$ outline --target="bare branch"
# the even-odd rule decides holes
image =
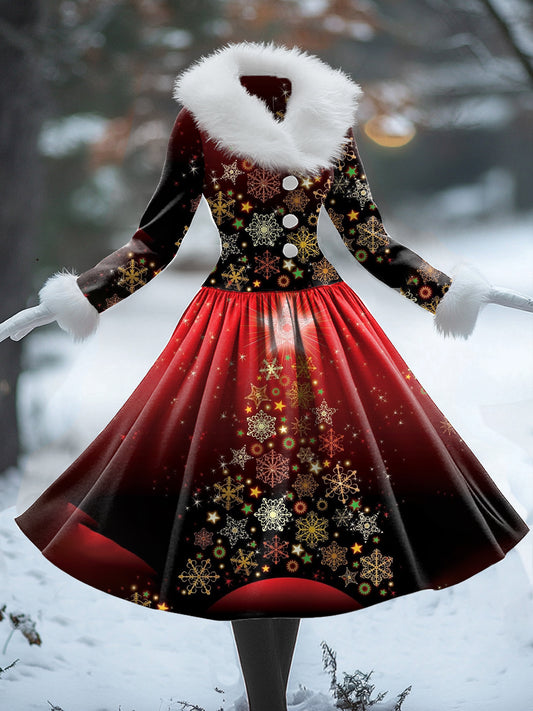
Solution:
[[[497,25],[531,80],[533,83],[533,60],[521,47],[516,37],[512,26],[499,10],[492,0],[479,0],[486,9],[489,15],[493,18]]]

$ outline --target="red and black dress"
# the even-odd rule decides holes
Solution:
[[[343,282],[316,242],[319,210],[326,208],[350,253],[371,273],[433,314],[454,281],[390,238],[383,226],[349,129],[332,165],[313,172],[269,167],[214,140],[191,110],[184,108],[174,126],[162,179],[131,241],[78,278],[78,286],[99,313],[139,288],[171,262],[203,193],[219,230],[222,246],[220,260],[182,316],[167,346],[124,406],[84,453],[16,522],[52,563],[96,588],[147,607],[213,619],[271,616],[313,617],[355,610],[426,588],[442,588],[459,582],[500,560],[529,530],[453,427],[434,404],[358,296]],[[297,80],[248,74],[239,79],[243,91],[268,105],[276,122],[283,124]]]

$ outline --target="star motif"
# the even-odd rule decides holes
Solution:
[[[251,392],[244,398],[254,401],[257,408],[261,402],[270,400],[266,393],[267,386],[259,387],[251,384]]]
[[[238,464],[242,468],[244,468],[246,461],[252,459],[252,457],[246,453],[246,446],[243,446],[240,450],[230,448],[233,454],[233,458],[230,463],[233,464]]]
[[[242,211],[247,213],[252,209],[252,205],[248,202],[246,202],[241,204],[241,209]]]
[[[299,556],[303,553],[304,553],[304,550],[300,543],[297,545],[293,545],[292,548],[292,553]]]
[[[302,557],[302,561],[305,563],[311,563],[312,561],[312,557],[309,553],[305,553]]]
[[[347,215],[347,216],[350,220],[351,221],[357,220],[359,216],[359,212],[357,212],[352,209]]]
[[[349,584],[353,583],[356,583],[356,579],[357,573],[356,571],[350,571],[348,567],[346,567],[346,569],[344,573],[340,578],[344,581],[346,588]]]
[[[214,512],[208,512],[207,518],[208,522],[215,524],[220,520],[220,516],[217,511],[212,511]]]
[[[362,551],[362,545],[357,543],[355,543],[351,548],[354,554],[359,553]]]
[[[287,406],[281,401],[277,402],[275,402],[275,410],[279,410],[281,411]]]
[[[250,495],[256,498],[262,493],[260,489],[257,487],[255,487],[250,490]]]

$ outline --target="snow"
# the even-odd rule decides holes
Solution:
[[[54,480],[110,419],[165,345],[177,319],[209,271],[202,275],[170,270],[104,315],[99,332],[85,344],[74,344],[54,326],[46,327],[26,338],[26,369],[20,384],[20,415],[27,452],[19,467],[0,477],[0,605],[32,615],[44,644],[32,647],[16,632],[0,662],[0,668],[19,658],[18,664],[0,676],[0,707],[10,711],[31,711],[49,708],[48,701],[66,711],[163,711],[178,709],[177,700],[187,700],[212,711],[222,707],[228,711],[244,692],[230,624],[145,609],[107,595],[78,582],[49,564],[17,528],[12,518]],[[529,534],[500,562],[462,583],[441,591],[423,591],[346,615],[302,620],[289,686],[290,711],[332,710],[328,677],[322,668],[320,641],[325,640],[337,652],[339,671],[372,670],[376,691],[388,690],[391,701],[411,683],[413,687],[402,708],[407,711],[532,711],[533,699],[533,551]],[[324,251],[334,254],[340,272],[366,303],[426,389],[491,474],[499,488],[529,525],[533,525],[533,433],[530,414],[533,408],[533,314],[488,305],[482,313],[475,334],[466,342],[442,339],[433,329],[430,315],[369,276],[341,247],[337,236]],[[460,230],[456,223],[450,233],[392,234],[447,273],[461,259],[474,263],[494,283],[532,294],[533,252],[528,221],[507,220]],[[203,217],[197,223],[188,250],[209,249],[215,262],[217,252]],[[0,649],[9,633],[9,622],[0,622]],[[310,689],[308,697],[296,696],[300,684]],[[321,224],[325,239],[330,227],[324,219]]]

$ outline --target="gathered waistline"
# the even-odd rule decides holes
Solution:
[[[295,295],[318,290],[329,289],[343,285],[347,285],[344,280],[341,279],[337,281],[327,284],[306,287],[301,289],[295,289],[291,290],[285,289],[269,290],[241,291],[229,289],[225,289],[215,286],[203,284],[200,290],[207,290],[230,294],[241,296],[256,296],[273,294],[280,295],[284,294],[291,295]]]

